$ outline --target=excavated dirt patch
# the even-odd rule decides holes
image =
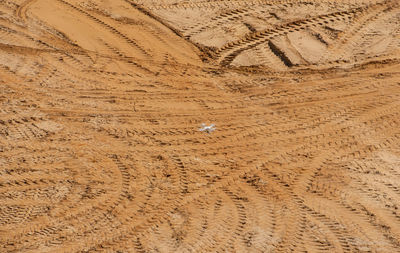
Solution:
[[[165,1],[141,0],[0,0],[0,176],[0,252],[398,252],[400,247],[400,9],[398,1],[346,0],[325,1],[215,0]],[[215,131],[199,131],[203,124],[215,124]]]

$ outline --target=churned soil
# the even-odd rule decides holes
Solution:
[[[187,0],[0,0],[0,252],[400,252],[400,3],[396,0]],[[203,124],[215,124],[215,131],[199,131]]]

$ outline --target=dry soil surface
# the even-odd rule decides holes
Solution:
[[[0,252],[391,252],[400,252],[400,2],[396,0],[208,0],[0,0]],[[198,131],[202,123],[215,124],[216,128],[212,133]]]

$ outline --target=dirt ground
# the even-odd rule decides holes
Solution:
[[[357,252],[400,252],[400,2],[395,0],[119,0],[0,0],[0,252]],[[212,133],[199,131],[202,123],[216,125]]]

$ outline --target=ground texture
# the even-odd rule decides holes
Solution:
[[[146,0],[0,0],[0,252],[400,252],[400,1],[328,0],[217,0],[210,1]],[[199,131],[201,123],[217,125],[211,134]]]

